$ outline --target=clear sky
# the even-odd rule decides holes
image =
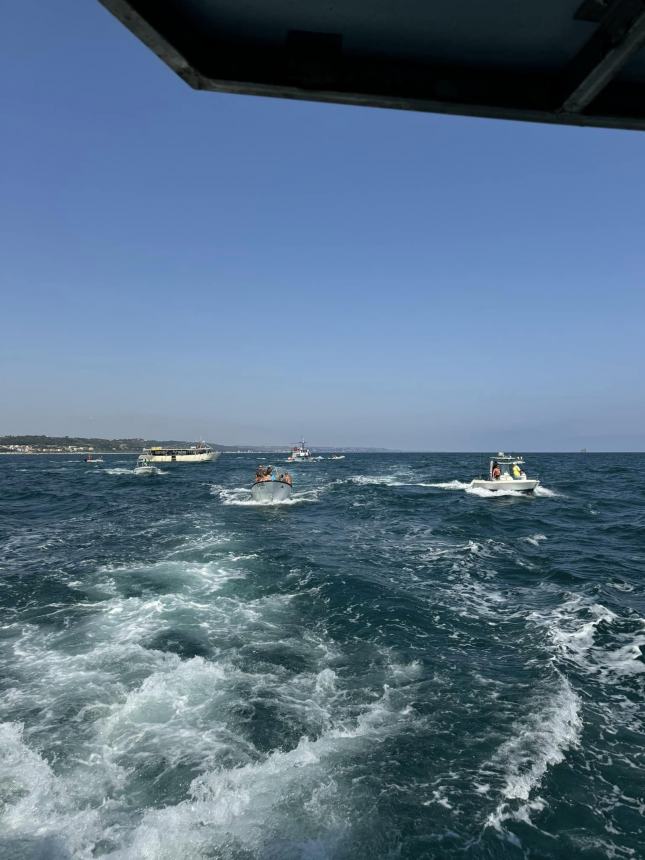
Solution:
[[[644,348],[645,316],[645,133],[566,128],[193,92],[96,2],[23,0],[5,5],[0,43],[1,148],[0,203],[0,355],[1,369],[0,432],[200,439],[229,443],[285,443],[304,435],[311,445],[367,445],[420,450],[643,450],[645,446]]]

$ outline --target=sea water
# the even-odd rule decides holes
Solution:
[[[250,455],[223,455],[217,463],[166,467],[153,477],[134,475],[135,458],[116,455],[95,466],[73,457],[3,457],[0,461],[0,856],[10,858],[276,858],[637,858],[645,856],[643,707],[645,625],[645,455],[534,455],[526,470],[543,481],[535,496],[471,492],[467,481],[487,467],[480,455],[355,455],[290,466],[295,490],[288,503],[266,507],[252,502],[249,486],[259,460]]]

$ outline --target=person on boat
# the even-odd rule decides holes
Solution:
[[[521,471],[519,465],[515,462],[512,467],[512,477],[515,479],[520,479],[521,475]]]
[[[257,468],[256,473],[256,482],[262,481],[264,473],[264,469],[260,464]]]
[[[491,476],[493,480],[498,480],[501,476],[501,469],[497,461],[495,460],[492,465]]]
[[[283,478],[284,482],[290,486],[292,486],[292,480],[291,475],[287,472],[283,474]]]

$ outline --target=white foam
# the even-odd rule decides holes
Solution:
[[[574,664],[580,669],[594,676],[602,683],[619,685],[625,677],[644,674],[645,664],[642,659],[645,642],[645,620],[637,621],[640,628],[631,633],[618,631],[613,632],[612,643],[600,646],[595,643],[598,629],[602,624],[608,631],[616,627],[617,615],[600,603],[594,603],[577,594],[569,597],[549,613],[532,613],[528,618],[544,627],[558,656]]]
[[[502,800],[487,819],[486,825],[500,830],[504,821],[510,817],[528,819],[530,811],[529,803],[517,805],[513,801],[529,801],[539,808],[541,801],[531,796],[542,780],[548,769],[562,763],[568,750],[578,745],[582,730],[581,708],[580,701],[565,678],[560,678],[559,688],[551,698],[544,701],[538,700],[529,715],[514,725],[514,736],[500,746],[487,768],[487,772],[501,769],[505,781],[501,789]]]
[[[392,475],[355,475],[347,478],[346,481],[359,485],[366,486],[377,486],[381,485],[390,486],[405,486],[409,485],[409,482],[402,481],[399,477]],[[341,481],[343,484],[345,481]]]
[[[153,472],[138,473],[135,466],[131,469],[118,467],[108,468],[102,469],[103,473],[113,476],[128,475],[132,475],[138,477],[147,477],[159,475],[164,475],[168,474],[168,470],[163,470],[156,466],[152,466]]]
[[[614,650],[606,650],[604,656],[605,668],[610,673],[620,676],[641,674],[645,673],[645,662],[642,661],[643,655],[642,649],[645,644],[645,635],[638,635],[633,640],[622,646]]]
[[[536,496],[547,497],[560,497],[561,494],[544,486],[540,484],[535,488],[534,493]]]
[[[560,654],[581,666],[586,665],[586,656],[593,644],[596,629],[601,622],[611,623],[616,617],[612,611],[600,604],[590,602],[580,595],[572,595],[552,611],[545,613],[533,612],[527,618],[545,627],[553,644]]]
[[[190,788],[191,798],[175,806],[147,813],[136,830],[128,847],[119,857],[136,858],[144,856],[169,857],[188,856],[188,846],[196,857],[206,846],[225,845],[232,836],[248,848],[257,848],[279,828],[282,839],[289,830],[293,839],[303,839],[302,824],[294,818],[290,805],[294,796],[298,796],[298,807],[310,807],[317,802],[324,823],[333,828],[338,812],[337,790],[323,792],[332,803],[331,810],[320,793],[320,786],[334,781],[329,765],[338,756],[388,734],[409,721],[409,714],[392,709],[387,688],[383,696],[346,724],[331,728],[315,740],[303,736],[294,749],[273,751],[258,761],[234,768],[210,770],[194,780]],[[323,688],[328,689],[332,677],[328,674],[322,678]]]
[[[498,490],[489,490],[485,488],[468,485],[465,492],[471,495],[477,496],[481,498],[489,498],[512,497],[521,498],[525,496],[526,494],[520,491],[505,488],[501,488]]]
[[[453,481],[430,483],[422,483],[420,486],[451,490],[466,490],[470,488],[470,483],[463,482],[458,480],[451,480]]]
[[[35,836],[48,846],[52,856],[58,856],[57,845],[61,856],[91,859],[93,847],[100,837],[102,829],[98,812],[85,806],[80,807],[74,802],[75,786],[56,776],[47,762],[24,743],[24,728],[20,723],[0,723],[0,771],[2,775],[0,786],[0,823],[5,839],[29,839]]]
[[[522,539],[536,547],[543,541],[547,541],[547,537],[543,534],[539,533],[528,536],[525,537]]]

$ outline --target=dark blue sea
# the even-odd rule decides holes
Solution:
[[[13,860],[70,858],[268,860],[455,858],[631,858],[645,858],[644,680],[645,610],[645,455],[535,455],[527,458],[527,472],[543,481],[536,496],[473,494],[466,483],[484,466],[480,455],[353,455],[294,466],[294,496],[288,505],[252,505],[248,488],[259,458],[224,454],[216,463],[167,467],[152,478],[133,474],[134,456],[109,456],[94,466],[68,455],[0,457],[0,857]]]

